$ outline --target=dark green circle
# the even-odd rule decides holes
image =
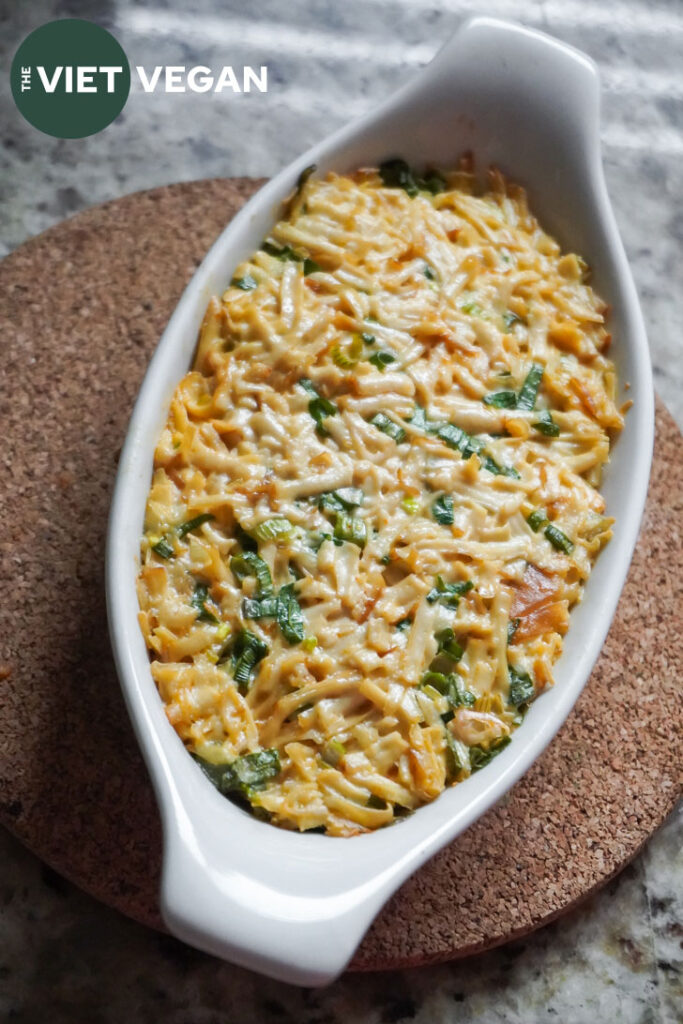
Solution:
[[[124,108],[130,89],[130,67],[125,53],[115,38],[104,28],[84,19],[63,19],[46,23],[26,37],[15,54],[10,73],[12,93],[19,111],[27,121],[42,132],[58,138],[81,138],[95,134],[111,123]],[[78,92],[77,68],[121,67],[122,71],[108,75],[95,71],[91,81],[82,82],[97,91]],[[60,65],[62,69],[52,92],[45,88],[38,69],[42,67],[48,83],[52,84]],[[22,89],[23,69],[30,69],[30,89]],[[67,67],[72,67],[72,92],[67,91]],[[114,91],[107,91],[110,82]]]

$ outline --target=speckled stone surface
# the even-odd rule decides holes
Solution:
[[[108,649],[101,575],[106,516],[117,456],[134,397],[149,356],[187,278],[218,231],[256,186],[243,179],[178,185],[129,197],[79,215],[22,247],[0,265],[0,330],[6,355],[2,412],[4,493],[0,499],[0,574],[15,581],[0,606],[0,820],[56,869],[102,899],[139,920],[156,926],[160,835],[154,800],[125,713]],[[469,954],[524,934],[585,898],[623,866],[676,805],[683,769],[680,690],[683,475],[681,436],[668,414],[659,407],[654,475],[643,528],[628,582],[602,656],[573,714],[543,757],[501,803],[413,877],[390,902],[369,931],[352,965],[360,970],[405,966]]]

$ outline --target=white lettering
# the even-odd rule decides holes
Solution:
[[[248,65],[238,69],[242,76],[242,86],[232,66],[223,66],[216,77],[209,66],[199,65],[188,69],[184,66],[155,66],[150,75],[143,66],[136,66],[135,70],[144,91],[148,93],[155,92],[163,73],[164,91],[168,93],[184,93],[189,90],[195,93],[222,92],[228,90],[238,94],[255,90],[264,93],[268,91],[268,68],[265,64],[257,68]],[[119,72],[123,69],[101,68],[100,72]],[[108,91],[113,91],[113,74],[110,74]]]
[[[185,93],[185,85],[181,77],[185,72],[185,66],[167,66],[165,70],[165,91],[168,93]]]
[[[263,93],[267,92],[267,74],[268,70],[267,66],[261,66],[258,75],[253,67],[247,66],[244,69],[244,92],[247,93],[251,91],[252,83],[259,91]]]
[[[227,88],[231,89],[233,92],[240,93],[241,91],[239,84],[231,66],[227,66],[222,69],[215,87],[215,92],[218,93]]]
[[[38,66],[37,68],[38,74],[43,85],[45,92],[50,93],[54,92],[59,81],[63,70],[63,66],[59,66],[55,68],[52,79],[48,79],[44,66]]]
[[[93,78],[94,74],[98,69],[94,66],[77,66],[77,92],[82,93],[93,93],[97,92],[97,87],[93,83]]]
[[[199,93],[207,92],[211,90],[213,85],[213,78],[211,74],[211,69],[205,66],[197,66],[192,68],[188,74],[188,87],[193,91]]]
[[[114,80],[116,75],[123,72],[123,68],[120,66],[100,66],[99,71],[107,77],[107,92],[112,94],[115,90],[115,82]]]
[[[136,66],[136,70],[139,79],[145,92],[150,93],[155,92],[162,70],[162,66],[155,66],[155,67],[150,78],[149,79],[143,66]]]
[[[65,91],[69,93],[73,92],[73,67],[69,66],[65,66]]]

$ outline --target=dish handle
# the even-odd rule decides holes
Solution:
[[[174,817],[162,813],[164,820],[164,848],[160,898],[162,916],[171,934],[196,948],[281,981],[309,987],[328,985],[344,970],[373,919],[388,895],[390,879],[354,878],[353,870],[339,887],[339,867],[331,874],[322,869],[323,887],[319,865],[279,856],[277,829],[271,843],[264,843],[263,822],[242,821],[238,845],[227,843],[225,831],[213,833],[206,825],[206,814],[188,815],[178,800]],[[260,854],[286,866],[286,874],[258,881]]]
[[[414,82],[415,98],[427,100],[433,112],[440,95],[445,105],[456,95],[460,95],[460,106],[471,109],[476,131],[490,136],[500,135],[498,142],[492,141],[490,148],[518,153],[528,146],[526,127],[531,125],[535,139],[546,139],[549,148],[560,141],[563,155],[558,152],[556,159],[546,150],[542,158],[545,164],[559,163],[569,153],[590,161],[594,171],[600,164],[600,81],[597,66],[586,54],[542,32],[511,22],[485,16],[475,16],[465,22],[445,44]]]

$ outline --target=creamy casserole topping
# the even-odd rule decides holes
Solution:
[[[138,584],[141,628],[152,657],[151,669],[171,724],[217,786],[278,826],[347,836],[389,824],[480,768],[508,743],[528,704],[549,685],[574,605],[612,526],[598,488],[612,437],[624,424],[615,402],[615,371],[607,356],[606,306],[588,284],[589,270],[579,255],[562,252],[529,212],[524,191],[493,171],[483,192],[468,166],[419,178],[399,159],[378,168],[318,179],[306,173],[267,240],[237,271],[226,292],[207,307],[193,368],[177,386],[155,455]]]

